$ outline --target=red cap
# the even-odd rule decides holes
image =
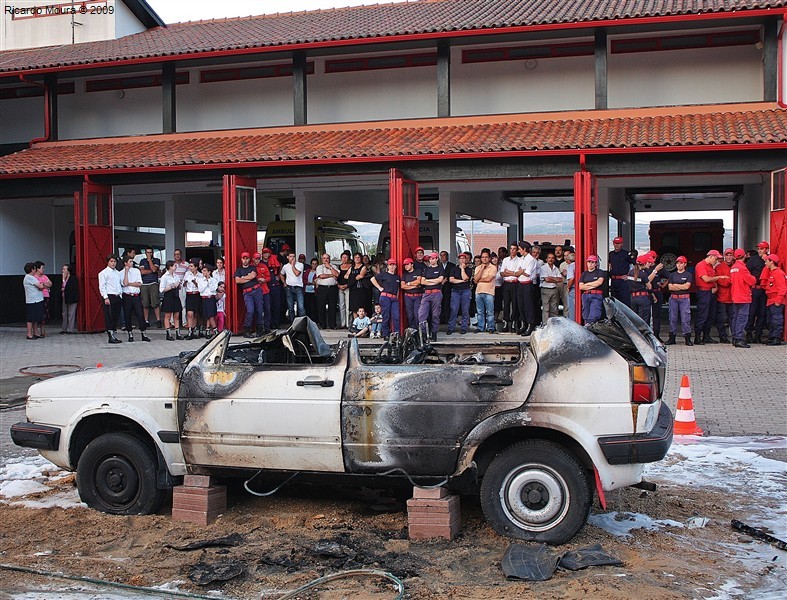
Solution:
[[[618,236],[613,239],[613,243],[623,243],[623,238]]]
[[[413,259],[408,257],[403,260],[403,265],[412,264],[414,263]]]
[[[252,256],[252,258],[256,259],[260,259],[261,258],[261,254],[259,252],[255,252]]]
[[[651,260],[652,260],[650,255],[648,254],[645,254],[641,255],[636,258],[636,262],[639,264],[645,264]]]
[[[686,257],[681,255],[676,258],[676,263],[680,263],[687,264],[687,261]]]
[[[428,255],[428,256],[430,259],[435,258],[439,258],[439,253],[437,252],[433,252]]]
[[[769,248],[769,244],[768,242],[763,240],[757,244],[757,248]]]
[[[281,246],[281,251],[286,251],[291,250],[290,246],[286,243]]]
[[[387,262],[388,265],[396,265],[397,263],[396,259],[392,258],[390,258]]]
[[[417,248],[416,246],[415,252],[422,251],[420,252],[424,252],[424,248],[420,246],[418,246]]]
[[[706,254],[706,256],[711,256],[719,258],[723,258],[722,254],[720,254],[717,250],[713,249]]]
[[[727,255],[734,255],[734,251],[732,248],[728,248],[724,250],[724,254]]]
[[[240,256],[242,258],[250,258],[250,254],[247,252],[242,252]]]
[[[594,255],[590,255],[586,260],[588,261],[586,262],[594,262],[598,263],[599,259],[598,260],[598,256]]]
[[[270,248],[266,247],[262,249],[262,250],[263,255],[265,253],[272,254],[272,250]]]
[[[772,261],[777,264],[779,263],[779,259],[778,255],[774,254],[770,254],[766,256],[765,259],[768,260]]]
[[[658,256],[658,255],[655,251],[651,250],[647,252],[646,251],[645,256],[651,257],[650,258],[655,261]]]
[[[746,253],[743,249],[739,248],[734,250],[734,256],[736,259],[740,259],[745,257]]]

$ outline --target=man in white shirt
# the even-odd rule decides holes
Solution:
[[[121,272],[122,286],[122,298],[123,310],[125,318],[125,328],[127,332],[129,343],[134,341],[131,319],[132,313],[136,315],[138,325],[141,333],[141,337],[143,341],[150,342],[150,338],[145,333],[147,325],[141,300],[142,277],[141,272],[135,265],[132,255],[127,255]]]
[[[535,304],[536,288],[533,282],[534,276],[537,276],[538,266],[538,261],[530,252],[532,247],[530,243],[523,240],[519,245],[519,249],[522,256],[521,261],[522,272],[518,279],[519,283],[518,305],[519,309],[521,326],[519,333],[524,336],[530,335],[535,327],[537,322],[537,318],[535,314]]]
[[[189,263],[183,257],[183,253],[181,249],[176,249],[173,254],[173,259],[175,263],[175,275],[182,284],[186,273],[188,272],[188,267]],[[186,291],[185,286],[181,285],[179,289],[179,295],[184,313],[186,310]],[[185,324],[187,321],[185,314],[181,314],[181,324]]]
[[[556,257],[554,253],[548,253],[546,262],[539,270],[540,279],[542,314],[542,322],[546,323],[549,317],[557,317],[558,313],[560,297],[558,285],[564,281],[558,267],[555,264]]]
[[[296,261],[296,254],[291,250],[287,250],[287,263],[281,267],[280,277],[285,289],[285,294],[287,305],[287,313],[289,321],[292,322],[297,312],[297,316],[305,316],[304,291],[304,286],[302,278],[304,267],[303,263]]]
[[[318,323],[321,328],[336,329],[336,319],[339,295],[338,290],[338,283],[339,271],[330,261],[330,257],[327,253],[323,253],[321,258],[322,262],[317,268],[315,278]]]
[[[503,292],[503,332],[515,332],[515,323],[518,317],[518,279],[522,272],[521,269],[520,257],[518,255],[518,246],[516,242],[511,242],[509,249],[509,256],[502,259],[499,272],[503,280],[502,290]]]
[[[104,303],[103,312],[104,310],[105,326],[109,344],[115,344],[122,343],[116,336],[117,324],[120,314],[122,303],[122,284],[120,272],[116,270],[117,264],[117,259],[113,254],[106,258],[107,267],[98,274],[99,291],[103,299]]]

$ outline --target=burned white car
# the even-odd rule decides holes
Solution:
[[[494,529],[502,535],[557,544],[571,539],[586,522],[595,489],[603,503],[604,491],[641,483],[645,463],[663,459],[672,441],[672,414],[661,401],[666,365],[666,352],[644,322],[622,304],[605,300],[606,319],[586,329],[565,318],[552,318],[526,342],[516,341],[420,344],[414,331],[378,345],[360,345],[355,340],[326,345],[314,323],[304,317],[283,333],[233,345],[227,331],[195,351],[174,358],[77,373],[38,383],[30,387],[26,421],[11,427],[15,444],[39,449],[42,455],[62,468],[76,471],[80,497],[90,506],[112,514],[144,514],[158,511],[167,491],[186,474],[251,477],[256,475],[297,473],[309,478],[402,478],[420,485],[442,484],[457,491],[480,493],[484,513]]]

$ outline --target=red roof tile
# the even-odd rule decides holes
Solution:
[[[757,144],[787,144],[787,110],[773,108],[724,112],[702,112],[695,107],[692,114],[670,114],[667,109],[630,111],[627,116],[599,116],[595,111],[547,115],[508,115],[503,117],[423,120],[410,122],[317,126],[250,130],[230,132],[205,132],[46,143],[0,158],[0,175],[51,172],[71,173],[85,171],[163,167],[272,163],[337,161],[350,163],[357,159],[379,161],[412,157],[456,157],[496,152],[590,151],[615,148],[648,150],[653,148],[700,146],[713,147]]]
[[[417,2],[410,2],[175,24],[112,40],[2,52],[0,56],[0,74],[20,71],[192,54],[206,52],[276,47],[295,44],[334,43],[344,40],[374,39],[395,36],[439,33],[521,26],[553,25],[678,15],[729,12],[743,13],[757,9],[784,9],[786,0],[424,0]]]

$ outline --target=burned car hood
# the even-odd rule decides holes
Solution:
[[[175,392],[176,385],[193,353],[187,352],[180,356],[130,363],[114,367],[91,368],[81,371],[45,380],[32,385],[27,392],[30,398],[74,398],[97,397],[140,397],[169,396]]]

